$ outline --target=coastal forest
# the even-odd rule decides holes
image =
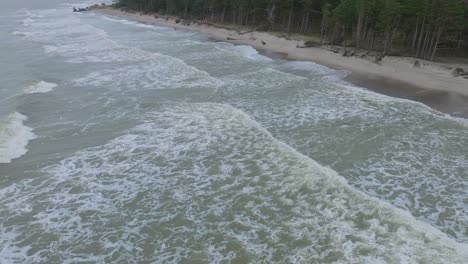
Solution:
[[[148,13],[152,12],[169,15],[174,15],[186,19],[208,21],[212,23],[229,24],[238,28],[250,28],[251,30],[279,32],[286,36],[295,35],[308,36],[312,45],[334,45],[354,47],[360,49],[378,51],[384,55],[406,55],[429,60],[434,60],[435,54],[464,56],[468,54],[468,0],[118,0],[116,7]]]

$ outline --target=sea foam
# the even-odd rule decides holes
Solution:
[[[57,84],[43,81],[40,81],[27,87],[24,91],[24,93],[28,94],[41,93],[45,93],[49,92],[53,90],[53,88],[57,87]]]
[[[287,262],[329,263],[330,256],[336,254],[337,263],[462,263],[466,256],[466,245],[458,244],[430,226],[416,220],[410,215],[350,187],[343,178],[274,138],[269,132],[243,112],[227,105],[207,103],[191,104],[165,104],[160,110],[145,114],[145,119],[125,134],[102,145],[82,150],[43,170],[47,177],[36,180],[46,182],[40,185],[21,182],[0,191],[0,198],[4,199],[0,213],[12,217],[22,217],[33,214],[33,223],[20,223],[14,227],[12,238],[6,241],[6,249],[15,250],[14,245],[34,227],[39,234],[55,235],[55,245],[62,250],[51,252],[37,240],[24,241],[35,253],[22,259],[24,263],[30,258],[42,256],[65,259],[92,258],[91,262],[101,262],[112,257],[121,262],[131,258],[138,262],[166,263],[201,259],[205,262],[218,262],[244,258],[254,259],[264,262],[275,262],[279,256]],[[77,243],[83,252],[101,251],[99,255],[76,253]],[[32,209],[22,213],[16,209],[32,203]],[[152,251],[134,251],[151,246]],[[93,241],[101,241],[97,250]],[[1,251],[0,257],[10,258]],[[49,204],[44,210],[41,204]]]
[[[16,112],[11,114],[4,120],[0,121],[0,163],[10,163],[14,159],[24,155],[27,151],[26,147],[29,141],[36,138],[36,136],[33,132],[33,129],[24,125],[24,121],[26,121],[27,117]]]
[[[265,56],[259,54],[259,52],[254,48],[250,46],[240,45],[235,45],[230,47],[229,48],[229,49],[234,51],[247,58],[252,60],[265,61],[271,61],[273,60]]]

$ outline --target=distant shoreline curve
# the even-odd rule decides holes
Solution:
[[[312,61],[334,69],[351,71],[351,73],[345,80],[356,85],[382,94],[421,102],[439,111],[458,117],[468,118],[468,79],[452,76],[452,69],[461,66],[419,60],[422,66],[417,68],[413,66],[415,58],[386,56],[380,65],[368,60],[355,57],[347,57],[322,48],[296,48],[303,45],[303,41],[286,39],[266,32],[257,32],[241,33],[237,31],[209,24],[199,23],[190,23],[190,25],[183,23],[177,17],[173,17],[150,14],[143,14],[136,12],[126,12],[109,6],[90,9],[96,12],[128,19],[142,23],[164,26],[180,29],[200,32],[207,35],[210,39],[251,46],[268,56],[280,57],[291,60]]]

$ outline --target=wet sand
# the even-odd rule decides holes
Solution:
[[[359,74],[353,73],[344,79],[345,80],[357,86],[365,88],[373,91],[393,97],[406,99],[420,102],[432,108],[455,117],[468,118],[468,96],[461,95],[457,93],[448,91],[440,91],[421,88],[401,81],[388,79],[377,76],[366,75],[366,76]]]
[[[348,76],[344,80],[352,84],[375,92],[393,97],[411,100],[420,102],[432,108],[455,117],[466,118],[468,119],[468,96],[461,95],[457,93],[448,91],[440,91],[421,88],[401,81],[368,74],[367,75],[353,72]],[[293,61],[293,59],[289,59],[287,54],[269,51],[270,50],[259,50],[259,53],[265,56],[275,59],[284,59]],[[342,70],[342,68],[330,66],[332,68],[338,70]]]

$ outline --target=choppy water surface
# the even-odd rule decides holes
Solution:
[[[340,79],[348,74],[308,62],[291,62],[263,57],[250,47],[211,42],[203,35],[142,24],[94,13],[73,14],[69,4],[56,4],[46,9],[15,9],[1,14],[0,122],[0,259],[7,263],[146,262],[167,263],[465,263],[468,257],[468,129],[467,120],[455,119],[414,102],[391,98],[348,85]]]

